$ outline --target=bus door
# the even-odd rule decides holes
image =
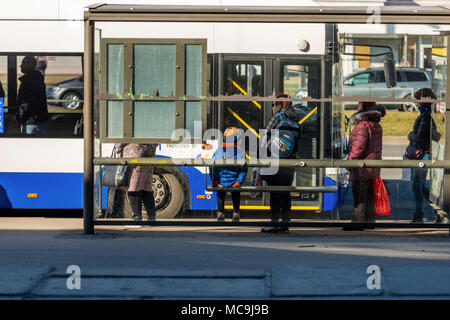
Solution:
[[[320,85],[320,58],[316,59],[281,58],[277,56],[222,55],[219,61],[219,94],[226,96],[235,95],[270,96],[274,93],[286,92],[293,98],[313,97],[319,99],[321,90]],[[263,102],[256,99],[249,101],[223,101],[219,103],[218,122],[218,127],[222,132],[229,127],[236,127],[255,135],[259,139],[259,129],[263,128],[272,115],[272,102]],[[301,101],[294,103],[294,107],[302,116],[303,129],[297,158],[314,159],[319,156],[318,127],[317,104]],[[269,200],[269,193],[242,193],[241,194],[241,209],[263,209],[268,208]],[[293,193],[294,210],[320,210],[319,200],[316,194],[307,194]],[[303,186],[320,186],[320,179],[316,169],[308,170],[299,170],[295,177],[294,185]],[[261,183],[257,170],[250,169],[247,175],[246,185],[256,185]]]
[[[267,77],[268,61],[262,57],[258,57],[223,55],[220,60],[219,75],[219,94],[224,96],[241,95],[260,97],[271,94],[267,87]],[[233,127],[244,130],[250,137],[246,142],[246,155],[247,159],[251,159],[250,146],[251,141],[257,142],[259,139],[259,129],[263,127],[264,113],[265,107],[263,102],[255,100],[250,101],[224,101],[219,103],[219,110],[218,127],[223,133],[226,128]],[[249,192],[241,192],[241,209],[260,209],[259,207],[267,196],[263,193]],[[260,177],[257,171],[249,168],[244,185],[256,185]]]

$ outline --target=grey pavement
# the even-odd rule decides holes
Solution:
[[[257,227],[158,227],[96,226],[96,235],[83,235],[81,219],[0,218],[0,299],[244,299],[450,299],[450,239],[447,229],[378,229],[348,233],[336,228],[292,228],[290,234],[274,235],[261,234]],[[80,277],[67,268],[74,265],[79,267]]]

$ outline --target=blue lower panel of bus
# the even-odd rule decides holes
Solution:
[[[0,208],[27,209],[83,209],[83,173],[0,173]],[[216,209],[216,193],[205,194],[205,175],[196,169],[184,167],[180,170],[184,171],[190,183],[191,203],[191,209],[196,210],[212,210]],[[339,208],[342,204],[346,194],[347,188],[339,186],[338,193],[324,193],[324,211],[329,211]],[[107,203],[107,187],[102,187],[102,207],[106,209]],[[324,186],[335,186],[335,182],[325,176]],[[208,175],[208,184],[212,183]],[[96,192],[98,195],[98,188]]]
[[[83,173],[0,173],[0,208],[31,209],[79,209],[83,208]]]
[[[209,175],[207,175],[205,180],[205,174],[201,172],[197,169],[193,167],[179,167],[185,173],[187,178],[189,182],[191,209],[194,210],[216,210],[217,206],[216,193],[212,193],[206,194],[205,192],[206,188],[206,184],[211,185],[212,183]]]
[[[338,184],[338,192],[336,193],[324,193],[324,196],[323,211],[330,211],[335,210],[339,208],[343,205],[347,191],[347,187],[343,187],[343,186]],[[336,182],[333,180],[325,176],[324,181],[324,186],[336,186]]]

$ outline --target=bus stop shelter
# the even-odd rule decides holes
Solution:
[[[106,5],[91,5],[85,13],[84,89],[84,233],[93,234],[95,225],[107,225],[130,224],[130,222],[116,221],[94,221],[94,167],[99,166],[119,164],[159,166],[192,166],[201,167],[215,165],[215,160],[207,159],[195,161],[191,159],[180,159],[138,158],[134,159],[108,158],[95,155],[94,144],[95,135],[94,126],[94,105],[97,100],[131,100],[133,96],[123,97],[95,96],[94,86],[95,62],[95,23],[114,22],[205,22],[238,23],[345,23],[364,24],[373,22],[374,12],[365,7],[260,7],[186,6]],[[356,160],[322,159],[318,160],[304,159],[280,160],[280,167],[323,168],[360,168],[364,167],[383,168],[444,168],[443,191],[443,206],[437,209],[447,214],[450,209],[450,139],[445,139],[444,160],[409,161],[393,160]],[[391,6],[393,7],[381,7],[376,13],[376,23],[407,24],[450,24],[450,9],[441,7]],[[178,221],[158,222],[140,222],[136,224],[167,225],[217,225],[217,222],[200,222]],[[289,226],[303,226],[307,227],[324,226],[340,227],[349,224],[342,222],[337,223],[325,222],[290,222]],[[243,163],[236,163],[235,166],[264,167],[264,162],[247,160]],[[385,228],[416,227],[422,226],[402,223],[382,223]],[[443,136],[450,137],[449,113],[445,113],[445,131]],[[338,43],[328,43],[327,49],[339,53]],[[241,222],[240,225],[251,226],[263,226],[268,223]],[[448,224],[427,225],[421,227],[449,228]],[[332,102],[336,97],[323,97],[317,101]],[[439,35],[446,38],[448,44],[450,40],[450,33],[443,32]],[[120,142],[137,142],[131,138],[124,137]],[[450,105],[447,94],[444,101],[446,106]],[[445,90],[450,93],[450,88],[447,81]],[[265,98],[274,102],[275,96]],[[263,191],[270,191],[270,187],[266,187]],[[100,132],[104,124],[100,122]],[[447,67],[447,80],[450,71]],[[317,188],[317,192],[325,192]]]

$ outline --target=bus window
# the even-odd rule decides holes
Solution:
[[[224,95],[242,95],[263,96],[263,63],[226,62],[225,64],[223,81],[224,85]],[[262,125],[262,105],[257,101],[248,102],[242,101],[225,103],[224,108],[224,119],[223,128],[232,127],[242,128],[245,131],[251,128],[257,131]]]
[[[7,97],[8,93],[7,86],[7,57],[5,56],[0,56],[0,80],[2,87],[0,90],[0,92],[2,92],[5,94],[3,103],[5,104],[3,105],[7,105]]]
[[[283,75],[282,82],[282,91],[289,94],[294,99],[300,99],[310,97],[317,98],[320,91],[319,76],[319,69],[317,65],[297,64],[282,64],[282,71]],[[302,132],[302,136],[299,142],[301,145],[297,154],[298,158],[312,159],[316,157],[317,149],[317,112],[316,105],[312,103],[303,101],[294,101],[293,106],[297,112],[301,114]]]
[[[281,63],[281,68],[280,70],[282,79],[282,91],[289,94],[294,99],[299,99],[311,97],[317,98],[320,91],[319,76],[319,68],[317,64],[309,64],[295,63],[287,61]],[[316,158],[317,154],[318,141],[317,137],[318,133],[317,110],[316,105],[309,102],[301,101],[294,101],[293,106],[297,112],[301,115],[302,128],[297,155],[296,157],[302,159],[312,159]],[[297,186],[313,186],[318,184],[317,177],[317,168],[309,168],[307,169],[297,169],[293,184]],[[293,193],[292,195],[295,201],[307,200],[311,200],[314,195]]]
[[[83,109],[83,88],[82,55],[78,56],[35,56],[37,64],[35,69],[43,75],[46,86],[47,103],[49,116],[46,126],[46,132],[39,136],[60,138],[61,137],[82,137],[82,129],[80,125]],[[2,136],[11,137],[18,137],[25,136],[20,133],[20,127],[14,120],[14,115],[18,106],[6,104],[7,113],[5,115],[5,129]],[[25,56],[17,56],[17,87],[20,88],[20,79],[23,75],[20,70],[20,64]],[[3,84],[7,87],[7,82]]]

